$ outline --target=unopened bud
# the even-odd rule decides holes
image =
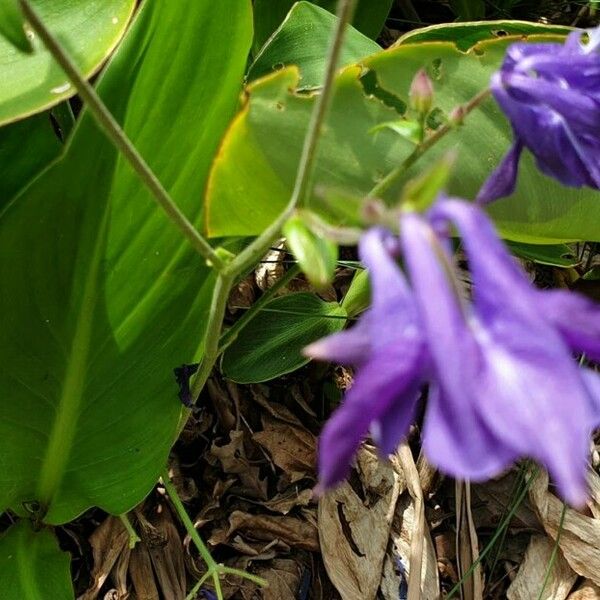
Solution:
[[[422,115],[426,115],[430,110],[433,103],[434,91],[433,84],[425,69],[420,69],[413,78],[409,92],[409,98],[411,107]]]
[[[459,126],[463,124],[466,113],[464,106],[460,105],[453,109],[450,113],[448,118],[451,125],[454,126]]]

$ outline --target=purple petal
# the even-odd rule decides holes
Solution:
[[[524,146],[517,136],[514,143],[499,165],[483,184],[476,198],[476,202],[481,205],[487,204],[501,198],[509,196],[514,192],[517,180],[519,160]]]
[[[414,416],[414,405],[416,400],[414,392],[415,385],[422,380],[422,347],[411,343],[404,345],[400,343],[396,347],[375,356],[358,371],[353,385],[341,405],[326,423],[320,437],[319,450],[319,486],[325,490],[342,481],[349,472],[351,461],[356,452],[361,441],[367,434],[373,422],[380,421],[383,416],[392,410],[396,411],[397,432],[404,436]]]
[[[446,473],[460,479],[470,479],[474,481],[481,481],[497,475],[518,458],[518,453],[501,442],[489,429],[466,399],[444,394],[438,386],[431,386],[426,411],[423,438],[423,448],[430,461]],[[465,395],[469,393],[465,385]]]
[[[313,359],[333,362],[339,364],[353,365],[357,366],[364,363],[368,358],[371,352],[372,348],[371,330],[368,324],[368,313],[363,315],[360,321],[353,327],[349,330],[334,334],[313,343],[303,349],[303,354]]]
[[[553,290],[540,293],[538,301],[544,316],[558,329],[566,342],[573,351],[585,353],[587,357],[594,361],[600,361],[600,306],[585,297],[575,293],[561,290]]]
[[[600,427],[600,376],[597,372],[587,368],[582,368],[581,373],[585,385],[588,392],[588,396],[590,401],[590,428],[592,431]]]

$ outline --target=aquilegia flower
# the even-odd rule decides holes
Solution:
[[[528,148],[535,157],[538,168],[547,175],[556,179],[566,186],[600,188],[600,28],[588,32],[588,41],[583,43],[581,31],[571,33],[564,44],[532,44],[516,43],[509,47],[501,69],[492,78],[491,86],[494,97],[510,121],[515,135],[514,144],[498,168],[486,181],[478,196],[479,203],[486,203],[511,194],[516,184],[519,158],[524,147]]]
[[[350,462],[362,439],[369,433],[385,454],[392,452],[409,430],[423,383],[429,384],[422,443],[429,460],[445,472],[460,478],[482,480],[496,475],[521,456],[529,456],[547,466],[565,500],[579,506],[586,498],[585,471],[590,431],[600,423],[600,376],[576,363],[571,351],[584,352],[592,359],[600,360],[600,310],[587,300],[567,292],[534,289],[497,236],[483,210],[461,200],[441,198],[426,217],[410,212],[402,216],[400,240],[382,228],[365,232],[360,244],[361,258],[369,270],[372,282],[372,306],[352,329],[315,342],[305,350],[309,356],[357,366],[355,380],[344,401],[325,426],[320,439],[319,458],[320,487],[326,489],[341,481],[348,473]],[[461,234],[474,285],[473,302],[464,301],[453,270],[447,233],[452,224]],[[410,284],[396,261],[401,252],[410,278]]]

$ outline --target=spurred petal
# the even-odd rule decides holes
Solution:
[[[590,421],[590,429],[594,430],[600,427],[600,374],[587,368],[581,368],[581,374],[589,395],[591,420]]]
[[[499,165],[483,184],[476,198],[476,202],[481,205],[484,205],[501,198],[509,196],[514,192],[517,180],[519,160],[523,149],[523,144],[517,136],[515,141]]]

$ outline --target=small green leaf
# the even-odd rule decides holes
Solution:
[[[419,122],[406,119],[397,119],[399,120],[390,121],[381,123],[370,129],[370,133],[376,133],[386,129],[394,132],[416,145],[421,141],[423,134],[423,126]]]
[[[401,204],[409,205],[412,209],[422,212],[426,210],[430,207],[447,184],[452,173],[452,169],[456,157],[455,153],[452,152],[447,154],[435,163],[428,169],[414,179],[407,182],[403,190]]]
[[[74,594],[70,572],[70,557],[68,553],[61,551],[54,535],[47,529],[34,531],[30,522],[25,519],[10,527],[0,539],[0,584],[2,600],[73,600]]]
[[[312,232],[300,215],[296,215],[288,220],[283,229],[283,233],[285,237],[289,248],[298,261],[302,270],[306,275],[311,283],[318,289],[322,289],[332,281],[337,263],[338,253],[338,246],[329,240],[318,236]]]
[[[262,316],[258,316],[245,327],[223,356],[222,367],[225,376],[239,383],[255,383],[270,380],[298,369],[310,360],[301,354],[304,347],[320,338],[341,330],[346,322],[346,311],[334,302],[325,302],[313,294],[305,293],[297,293],[277,298],[265,304]]]
[[[259,52],[247,75],[250,81],[291,64],[298,65],[302,76],[301,85],[302,89],[318,87],[322,84],[330,38],[337,18],[326,10],[309,2],[301,1],[294,5],[285,19]],[[339,61],[340,65],[348,64],[381,50],[379,45],[352,27],[348,27]]]
[[[359,268],[356,272],[349,288],[341,304],[342,308],[346,310],[349,318],[355,317],[364,311],[369,307],[371,299],[371,292],[369,276],[367,270]]]

